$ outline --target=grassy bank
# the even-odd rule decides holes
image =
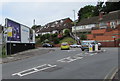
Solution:
[[[61,44],[63,42],[68,42],[69,44],[73,44],[77,42],[72,38],[70,37],[65,37],[65,38],[61,40],[59,44]]]

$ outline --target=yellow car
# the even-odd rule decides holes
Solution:
[[[63,49],[68,50],[70,49],[70,48],[69,44],[67,42],[63,42],[62,44],[61,42],[61,50],[65,50]]]

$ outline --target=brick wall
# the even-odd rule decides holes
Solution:
[[[115,39],[111,37],[113,36],[96,36],[95,40],[101,41],[106,40],[113,40]]]
[[[120,41],[110,41],[108,42],[100,42],[102,45],[102,47],[116,47],[120,47],[119,45],[120,43]]]
[[[87,40],[88,39],[92,40],[94,38],[93,35],[94,34],[88,34],[87,36]]]
[[[106,29],[101,29],[97,30],[92,30],[92,34],[102,34],[106,32]]]

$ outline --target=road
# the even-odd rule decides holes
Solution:
[[[61,50],[58,48],[51,48],[49,49],[54,49],[56,50],[46,54],[43,54],[38,56],[34,56],[34,57],[21,60],[8,63],[2,65],[2,73],[3,79],[103,79],[116,67],[118,67],[118,48],[104,48],[105,50],[104,52],[98,53],[88,53],[82,54],[82,50],[81,52],[80,48],[73,48],[70,50]],[[46,49],[45,47],[44,49]]]

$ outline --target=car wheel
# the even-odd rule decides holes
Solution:
[[[86,50],[82,48],[81,48],[82,51]]]
[[[98,49],[99,50],[101,50],[100,46]]]

